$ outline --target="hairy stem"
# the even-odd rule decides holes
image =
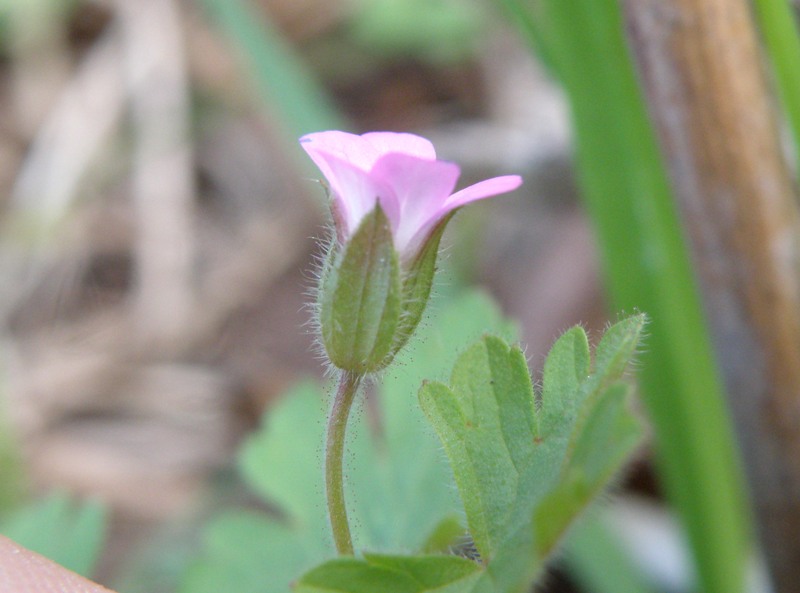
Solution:
[[[345,371],[342,373],[329,418],[326,445],[325,476],[327,503],[334,541],[337,551],[341,555],[353,555],[353,545],[347,518],[347,514],[344,496],[342,464],[347,422],[354,399],[363,376]]]

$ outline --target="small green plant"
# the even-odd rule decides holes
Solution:
[[[603,491],[640,440],[640,426],[628,409],[629,387],[619,381],[637,343],[645,319],[638,315],[611,327],[598,347],[593,370],[586,335],[579,326],[566,333],[556,344],[548,358],[539,405],[521,349],[489,335],[468,348],[457,360],[449,384],[437,382],[423,384],[419,394],[420,403],[444,445],[465,512],[467,530],[462,539],[452,542],[451,554],[398,555],[364,553],[362,558],[340,558],[329,561],[304,574],[295,590],[310,593],[325,591],[413,591],[504,592],[518,591],[537,578],[570,527]]]
[[[321,346],[339,380],[325,428],[321,391],[313,386],[300,387],[270,412],[263,429],[246,444],[240,460],[245,475],[258,492],[280,509],[278,518],[251,512],[230,512],[218,518],[207,531],[205,556],[192,566],[181,591],[191,593],[221,590],[318,593],[427,592],[521,592],[538,578],[570,529],[607,488],[639,443],[642,429],[629,407],[631,387],[623,380],[645,324],[645,315],[635,315],[608,328],[592,358],[586,333],[579,326],[568,331],[554,345],[546,361],[540,392],[535,391],[526,360],[509,327],[485,300],[472,295],[455,304],[406,348],[422,317],[430,296],[440,236],[455,210],[469,202],[513,190],[522,182],[518,176],[496,177],[452,194],[459,172],[457,165],[438,160],[429,141],[410,134],[325,132],[304,137],[303,145],[330,183],[335,232],[320,278],[316,302]],[[361,413],[348,422],[361,385],[369,379],[378,385],[381,416],[378,429]],[[438,381],[444,368],[453,367],[448,381]]]

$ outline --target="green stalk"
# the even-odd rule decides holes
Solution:
[[[755,0],[753,3],[760,27],[773,67],[777,86],[792,134],[796,151],[800,151],[800,38],[794,12],[788,0]]]
[[[353,555],[354,551],[347,516],[343,483],[343,456],[347,423],[352,405],[358,390],[362,376],[344,371],[341,376],[339,386],[336,393],[329,417],[326,445],[325,470],[325,479],[328,510],[335,546],[339,555]]]
[[[544,46],[549,64],[567,91],[574,119],[578,168],[585,204],[593,222],[600,246],[607,287],[616,310],[644,310],[652,321],[641,361],[642,396],[655,430],[657,462],[666,491],[682,517],[693,551],[701,590],[707,593],[740,593],[750,542],[742,476],[730,421],[723,396],[687,252],[661,159],[625,44],[619,2],[613,0],[503,0],[521,30]]]
[[[264,15],[255,11],[251,4],[243,0],[202,0],[201,3],[209,16],[234,44],[252,75],[268,107],[293,140],[306,133],[328,129],[344,129],[346,125],[323,89],[309,72],[306,67]]]

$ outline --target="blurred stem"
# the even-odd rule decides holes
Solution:
[[[347,516],[343,484],[343,456],[346,433],[346,428],[351,408],[363,376],[343,371],[340,380],[329,417],[326,447],[325,476],[326,492],[329,516],[336,548],[339,555],[353,555],[353,546]]]
[[[9,23],[8,38],[13,58],[10,63],[12,76],[12,93],[16,131],[25,140],[34,137],[53,106],[54,98],[58,95],[54,91],[65,84],[69,76],[70,63],[66,37],[69,3],[46,0],[30,0],[23,2],[7,2],[0,6],[1,16],[6,17]]]
[[[173,0],[116,0],[125,48],[126,81],[131,98],[135,140],[133,188],[137,219],[136,266],[137,277],[135,311],[137,328],[145,338],[171,341],[179,338],[190,327],[195,301],[193,274],[194,264],[193,207],[194,191],[192,156],[189,140],[189,108],[188,83],[184,60],[182,27],[178,4]]]
[[[789,125],[793,135],[796,158],[800,160],[800,38],[795,14],[789,0],[755,0],[753,4],[760,24],[761,31],[770,55],[775,74],[775,78]]]
[[[39,128],[28,149],[12,188],[8,227],[2,231],[7,238],[43,251],[55,235],[59,225],[73,209],[83,180],[98,152],[113,134],[121,119],[125,97],[120,78],[120,52],[117,28],[112,28],[87,49],[69,82],[56,97],[51,109]],[[12,281],[6,274],[6,284],[14,285],[14,293],[22,293],[20,273],[14,271],[15,276]],[[26,274],[32,271],[31,260],[25,259],[24,264]],[[9,299],[4,298],[2,308],[9,309]]]

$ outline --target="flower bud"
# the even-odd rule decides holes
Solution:
[[[343,245],[335,244],[327,258],[319,291],[319,318],[323,344],[330,361],[337,367],[358,374],[365,374],[381,370],[391,357],[397,328],[400,323],[402,307],[402,288],[399,260],[393,244],[390,225],[380,205],[376,205],[372,212],[364,217],[354,235]]]
[[[452,193],[460,172],[458,165],[437,159],[432,143],[419,136],[386,132],[372,132],[361,136],[337,131],[308,134],[300,143],[326,177],[332,192],[332,208],[337,238],[325,263],[319,291],[319,318],[323,344],[331,362],[340,369],[359,374],[376,372],[387,366],[412,335],[420,321],[430,295],[440,239],[448,222],[457,209],[466,204],[516,189],[521,183],[521,177],[513,175],[492,178]]]
[[[344,245],[335,245],[329,254],[324,267],[319,290],[319,318],[323,344],[330,361],[338,368],[359,374],[366,374],[379,371],[389,364],[410,338],[420,321],[429,299],[434,277],[439,244],[449,216],[437,226],[415,259],[403,266],[394,247],[389,222],[378,203],[372,212],[365,217],[353,237]]]

